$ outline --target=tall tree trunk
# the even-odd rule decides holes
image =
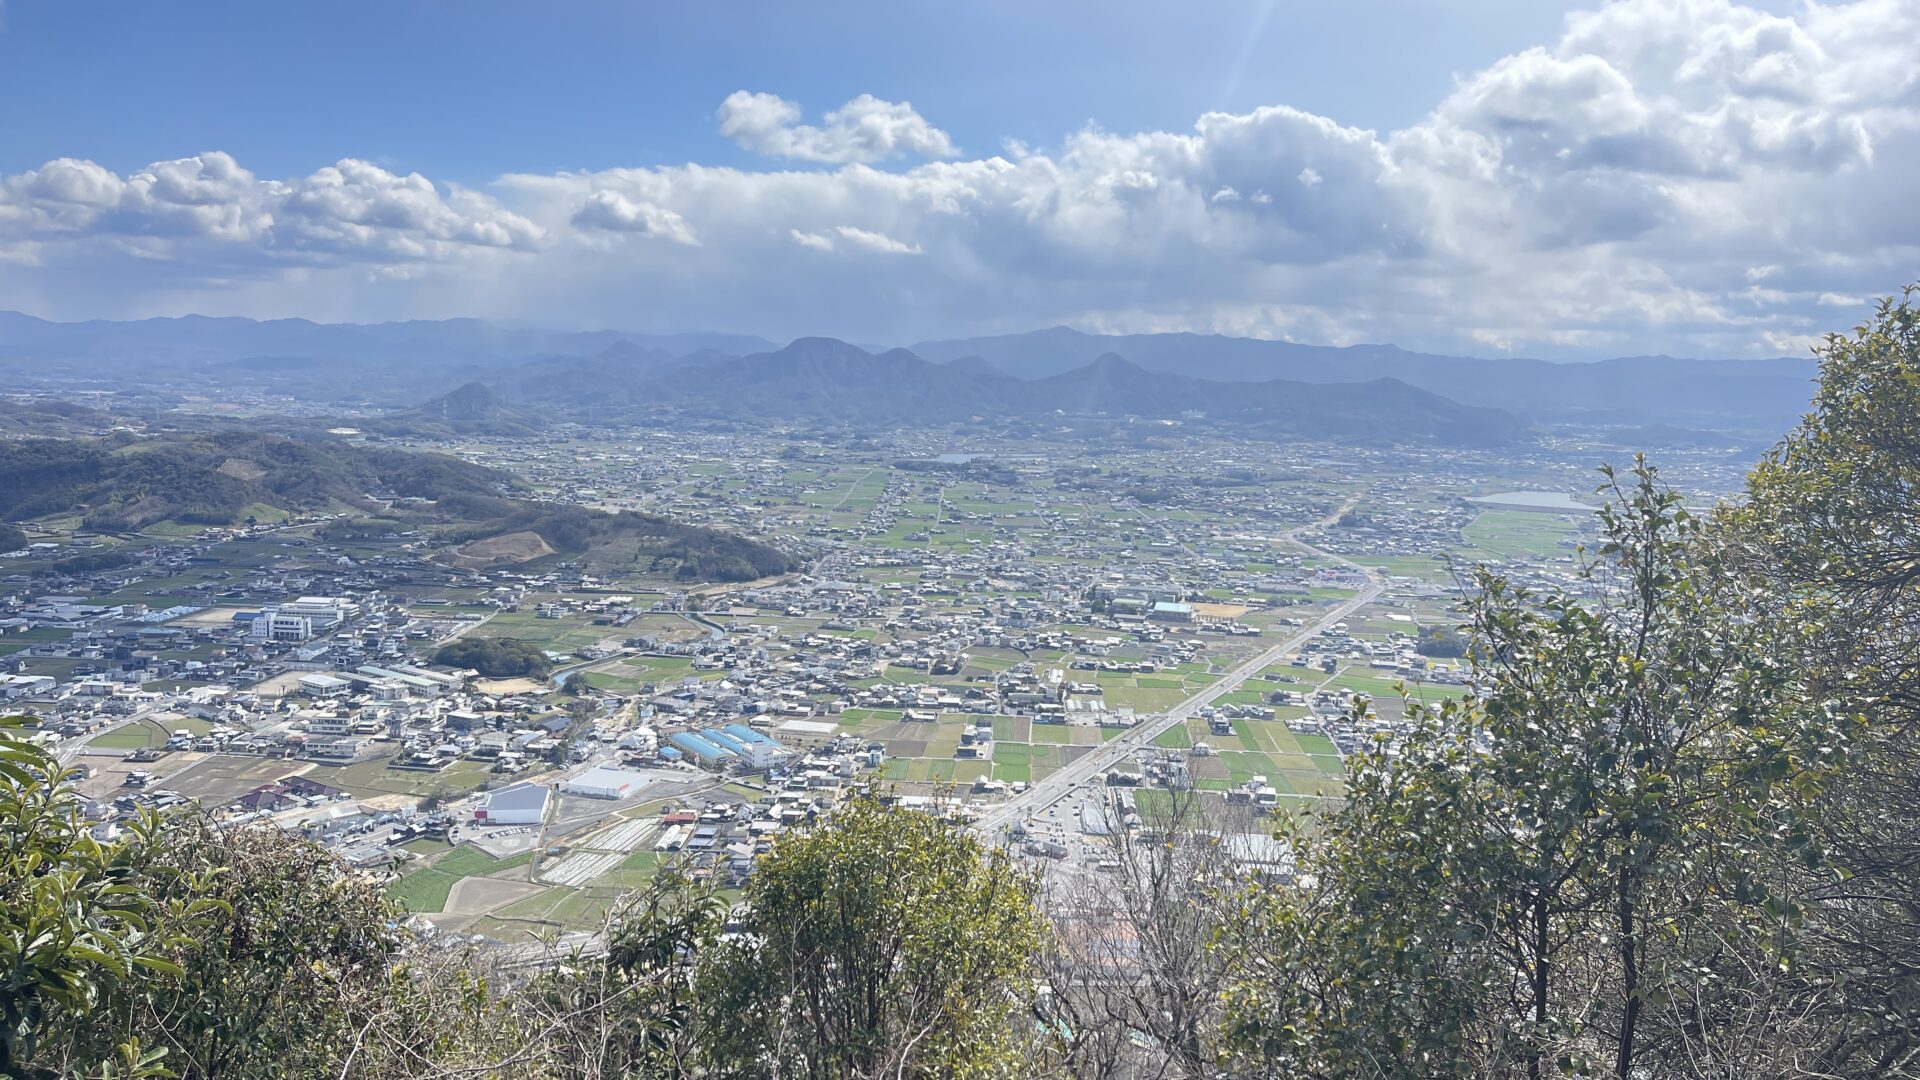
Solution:
[[[1548,905],[1543,894],[1536,894],[1532,914],[1532,946],[1534,957],[1531,975],[1532,1017],[1537,1029],[1544,1030],[1550,1003],[1550,980],[1549,939],[1550,925]],[[1529,1049],[1527,1068],[1529,1080],[1542,1080],[1542,1058],[1537,1030]]]
[[[1641,1001],[1636,940],[1636,909],[1633,899],[1633,871],[1627,870],[1620,876],[1616,911],[1621,957],[1624,998],[1617,1037],[1614,1074],[1617,1080],[1627,1080],[1632,1066],[1636,1030]]]

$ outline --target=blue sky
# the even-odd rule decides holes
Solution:
[[[1201,113],[1283,102],[1363,127],[1388,128],[1414,122],[1456,77],[1557,33],[1564,6],[1551,0],[1395,0],[1365,6],[1332,1],[1099,3],[1092,0],[672,3],[656,0],[531,4],[524,0],[329,0],[323,3],[198,0],[189,5],[96,0],[10,0],[0,44],[0,100],[33,104],[9,115],[0,168],[16,172],[61,156],[84,156],[121,172],[200,149],[222,148],[264,175],[294,174],[352,156],[473,185],[507,172],[752,160],[714,132],[715,106],[734,90],[751,87],[824,108],[864,93],[914,103],[972,153],[992,153],[1009,137],[1045,145],[1091,121],[1119,131],[1185,128]]]
[[[198,2],[190,4],[8,0],[0,10],[0,305],[60,319],[202,312],[350,320],[483,314],[554,324],[835,334],[879,342],[1067,324],[1098,330],[1186,329],[1335,342],[1391,340],[1416,348],[1565,356],[1660,351],[1752,356],[1798,351],[1823,329],[1854,322],[1866,297],[1920,276],[1920,222],[1907,179],[1920,161],[1920,0],[1821,5],[1684,0],[1568,4],[1521,0],[857,3]]]

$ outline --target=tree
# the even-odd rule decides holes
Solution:
[[[51,755],[16,734],[25,718],[0,719],[0,839],[0,1025],[0,1075],[29,1077],[77,1072],[94,1065],[93,1058],[73,1059],[56,1033],[65,1025],[89,1021],[116,988],[138,980],[146,973],[180,974],[165,953],[179,941],[161,928],[184,931],[218,902],[196,897],[166,904],[137,888],[137,863],[152,844],[156,822],[150,818],[136,822],[128,841],[108,844],[95,839],[60,765]],[[118,1055],[123,1075],[151,1075],[157,1060],[124,1031],[112,1031],[102,1041],[104,1054]]]
[[[1063,1072],[1075,1077],[1194,1078],[1220,1075],[1222,1001],[1239,959],[1216,943],[1244,936],[1238,895],[1246,881],[1227,836],[1256,831],[1249,812],[1193,791],[1141,792],[1142,828],[1113,828],[1101,843],[1104,871],[1074,863],[1047,885],[1043,901],[1053,925],[1044,967],[1049,993],[1040,1005],[1047,1029],[1055,1035]]]
[[[94,1015],[68,1035],[82,1053],[98,1053],[99,1032],[135,1032],[144,1044],[170,1047],[168,1067],[191,1080],[240,1077],[317,1075],[338,1067],[336,1056],[388,988],[390,966],[407,938],[397,929],[402,913],[377,883],[357,874],[331,853],[271,826],[221,828],[196,811],[163,818],[133,866],[141,892],[166,910],[196,899],[209,907],[188,926],[171,927],[164,971],[113,986]]]
[[[567,961],[533,982],[519,1004],[550,1032],[546,1054],[556,1075],[565,1077],[686,1077],[702,1075],[708,1066],[695,983],[702,965],[709,961],[726,923],[727,905],[710,885],[695,883],[668,869],[622,900],[609,912],[603,931],[608,948],[602,962]]]
[[[1411,711],[1412,730],[1350,763],[1348,803],[1318,823],[1318,839],[1295,832],[1312,888],[1254,897],[1264,912],[1231,1022],[1240,1050],[1308,1076],[1546,1075],[1602,1071],[1623,1078],[1680,1071],[1716,1014],[1665,1009],[1674,1000],[1712,1001],[1718,980],[1759,954],[1788,963],[1798,910],[1763,872],[1756,850],[1821,862],[1805,823],[1809,794],[1840,760],[1849,725],[1819,704],[1784,656],[1773,627],[1744,610],[1745,582],[1643,462],[1625,485],[1608,472],[1605,543],[1586,573],[1586,590],[1532,595],[1482,568],[1468,613],[1480,699]]]
[[[1452,626],[1433,626],[1421,629],[1417,639],[1416,649],[1421,655],[1445,659],[1464,658],[1469,644],[1464,634]]]
[[[533,644],[512,638],[467,637],[448,643],[435,653],[434,662],[444,666],[474,669],[487,678],[545,677],[551,668],[551,663],[543,651]]]
[[[1027,1058],[1019,1021],[1030,1009],[1043,930],[1030,883],[1003,852],[985,850],[978,840],[930,815],[861,798],[837,811],[826,825],[782,838],[760,862],[748,887],[741,937],[721,947],[699,981],[704,1026],[715,1065],[726,1075],[826,1078],[999,1076],[1018,1073]]]
[[[1752,472],[1746,507],[1731,513],[1730,532],[1742,538],[1756,596],[1766,597],[1774,622],[1800,628],[1793,660],[1866,722],[1852,762],[1823,792],[1812,828],[1844,875],[1820,874],[1789,863],[1779,868],[1809,912],[1806,950],[1779,988],[1794,1004],[1777,1035],[1805,1046],[1815,1069],[1837,1075],[1897,1075],[1920,1067],[1920,818],[1902,809],[1920,805],[1920,310],[1913,305],[1920,287],[1909,287],[1848,336],[1831,335],[1819,350],[1821,377],[1808,418]]]

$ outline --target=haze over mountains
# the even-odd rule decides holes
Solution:
[[[1094,335],[1060,327],[1021,334],[928,342],[880,351],[826,338],[801,338],[782,348],[753,335],[545,330],[468,319],[360,325],[195,317],[118,322],[57,323],[0,311],[0,369],[21,384],[83,385],[136,379],[149,390],[241,387],[303,400],[392,408],[397,418],[464,425],[535,426],[564,415],[605,420],[631,415],[806,421],[859,426],[1096,416],[1227,424],[1257,436],[1496,445],[1518,439],[1529,426],[1559,424],[1707,429],[1766,439],[1792,423],[1804,407],[1814,364],[1798,359],[1731,360],[1630,357],[1583,363],[1439,356],[1380,345],[1333,347],[1195,334]]]
[[[301,319],[256,320],[237,317],[188,316],[127,321],[95,320],[67,323],[44,320],[17,312],[0,311],[0,355],[14,356],[34,349],[73,358],[92,356],[104,361],[122,360],[133,352],[169,361],[241,359],[266,356],[412,360],[419,362],[475,361],[540,354],[585,355],[621,341],[683,353],[706,349],[746,353],[774,347],[774,343],[751,335],[713,333],[647,334],[613,330],[569,331],[520,327],[476,319],[417,320],[371,324],[330,324]]]
[[[1070,369],[1107,353],[1120,353],[1144,368],[1221,381],[1291,380],[1318,383],[1390,378],[1467,402],[1545,419],[1715,424],[1770,418],[1790,424],[1804,408],[1814,370],[1812,359],[1701,360],[1658,356],[1617,358],[1585,363],[1515,358],[1472,358],[1408,352],[1391,345],[1319,346],[1269,340],[1190,334],[1094,335],[1057,327],[1023,334],[927,342],[912,346],[915,353],[937,361],[977,356],[999,369],[1038,377]]]

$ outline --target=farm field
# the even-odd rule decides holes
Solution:
[[[1436,702],[1464,697],[1468,691],[1463,686],[1433,683],[1417,682],[1390,671],[1358,666],[1345,668],[1326,684],[1331,687],[1338,687],[1377,698],[1400,698],[1399,686],[1403,679],[1408,699]]]
[[[1550,557],[1571,556],[1572,548],[1562,546],[1561,542],[1579,535],[1585,523],[1568,516],[1505,510],[1484,511],[1462,531],[1466,546],[1459,554],[1464,559],[1498,559],[1518,557]]]
[[[485,762],[463,759],[438,772],[419,772],[389,768],[386,758],[344,766],[317,765],[307,774],[314,780],[347,790],[357,796],[368,797],[390,794],[417,796],[436,794],[447,796],[464,795],[487,785],[491,775]]]
[[[532,858],[531,852],[498,860],[473,847],[459,846],[435,857],[421,861],[389,885],[389,894],[404,903],[409,911],[416,913],[438,913],[444,911],[451,890],[464,878],[500,874],[527,864]]]

